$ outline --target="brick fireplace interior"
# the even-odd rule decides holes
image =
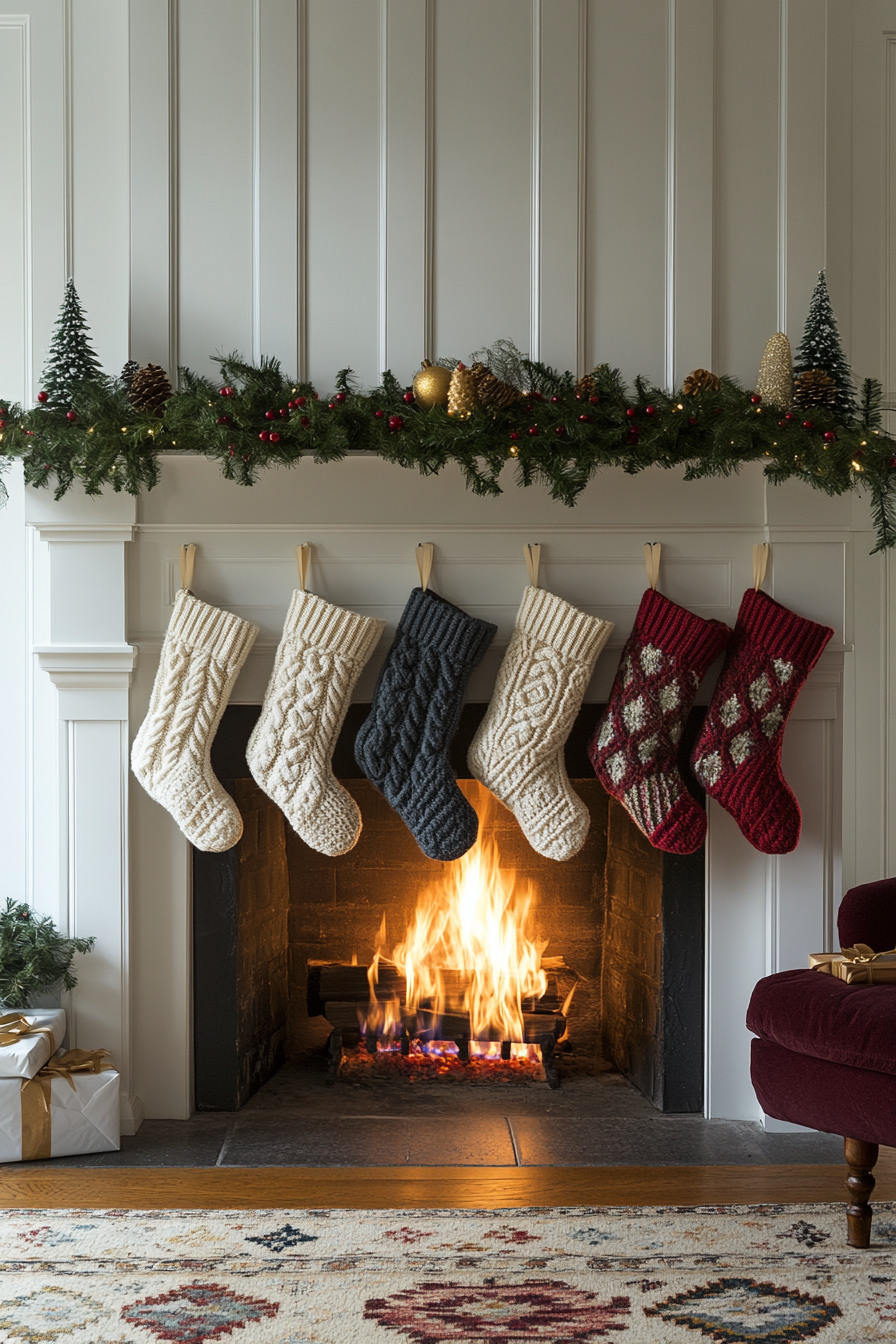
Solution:
[[[195,1105],[198,1111],[236,1110],[289,1060],[318,1074],[324,1087],[329,1025],[308,985],[309,962],[370,962],[384,915],[390,945],[402,936],[421,892],[439,878],[443,865],[423,857],[409,831],[354,762],[353,741],[369,707],[352,705],[334,754],[334,771],[359,804],[365,828],[351,853],[331,859],[307,847],[249,776],[244,749],[261,707],[241,704],[227,708],[213,747],[212,768],[239,806],[244,822],[244,838],[226,854],[193,853]],[[562,995],[575,983],[567,1039],[557,1049],[558,1074],[616,1068],[661,1111],[701,1112],[703,1104],[703,1004],[704,854],[678,857],[656,851],[593,777],[585,747],[602,708],[591,703],[581,710],[565,750],[568,773],[592,816],[584,850],[565,864],[535,854],[508,810],[495,805],[490,827],[504,866],[532,885],[531,933],[569,968],[556,974]],[[464,788],[466,749],[487,706],[468,704],[452,748],[453,763]],[[696,710],[682,749],[698,727]]]

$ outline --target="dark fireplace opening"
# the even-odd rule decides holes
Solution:
[[[350,999],[363,999],[362,979],[386,924],[387,946],[400,940],[421,893],[438,880],[445,866],[423,857],[408,829],[355,764],[352,743],[369,706],[352,705],[334,754],[334,772],[360,805],[365,828],[350,854],[331,859],[307,847],[249,775],[244,752],[261,707],[244,705],[227,708],[213,745],[211,765],[244,816],[244,834],[238,845],[223,855],[193,851],[193,926],[195,1101],[197,1110],[236,1110],[289,1060],[319,1062],[329,1049],[331,1081],[342,1045],[350,1051],[360,1039],[351,1003],[329,1012],[347,1029],[335,1036],[321,992],[321,972]],[[562,1085],[564,1071],[616,1067],[661,1111],[703,1111],[704,852],[676,857],[653,849],[622,807],[607,796],[590,769],[586,747],[603,706],[583,706],[565,749],[567,770],[592,817],[584,850],[564,864],[544,859],[531,849],[511,813],[495,802],[485,832],[497,845],[502,865],[531,887],[530,929],[551,962],[549,994],[530,1010],[553,1014],[550,1045],[541,1033],[548,1017],[527,1018],[527,1039],[540,1041],[546,1078]],[[482,787],[467,781],[466,750],[487,706],[465,705],[451,760],[465,791]],[[565,1038],[552,1047],[567,1025],[555,1017],[574,983]],[[462,1058],[470,1053],[456,1022],[452,1032]],[[682,750],[699,729],[699,712],[693,713]]]

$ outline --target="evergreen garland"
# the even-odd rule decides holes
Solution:
[[[6,1008],[23,1009],[29,1006],[34,996],[58,986],[70,991],[78,982],[71,970],[71,963],[75,952],[86,953],[93,949],[95,938],[68,938],[59,933],[49,918],[36,916],[29,906],[7,897],[5,910],[0,910],[0,1005]]]
[[[511,374],[528,390],[509,408],[477,407],[467,419],[452,418],[441,405],[425,411],[388,369],[375,389],[362,392],[349,368],[339,372],[333,393],[321,399],[312,384],[287,378],[274,358],[252,364],[235,355],[215,358],[220,373],[213,379],[181,368],[179,391],[158,411],[141,410],[131,403],[125,381],[101,375],[71,385],[69,410],[49,402],[29,410],[0,406],[0,452],[3,460],[21,459],[28,484],[45,487],[53,479],[58,499],[78,480],[91,495],[108,486],[134,494],[157,484],[161,452],[183,452],[215,458],[226,478],[250,487],[267,467],[297,465],[304,456],[323,464],[362,451],[431,476],[455,462],[474,494],[500,495],[499,478],[509,459],[515,459],[518,485],[544,484],[552,498],[571,506],[600,468],[617,467],[633,475],[652,465],[681,470],[686,480],[736,474],[745,463],[760,461],[772,482],[796,478],[833,496],[864,485],[870,492],[879,550],[896,544],[896,444],[880,427],[880,388],[866,380],[861,405],[846,417],[833,406],[782,414],[726,376],[696,394],[668,393],[639,376],[630,395],[618,370],[603,364],[579,384],[573,375],[527,359],[507,341],[480,353],[499,374]]]
[[[42,380],[42,394],[51,407],[70,408],[73,389],[80,383],[101,377],[102,369],[90,343],[87,324],[73,281],[70,277],[66,284],[61,308],[49,349]]]

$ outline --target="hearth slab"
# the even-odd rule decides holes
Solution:
[[[215,1166],[234,1117],[226,1114],[209,1115],[194,1115],[189,1121],[167,1120],[145,1120],[137,1135],[121,1137],[121,1150],[52,1159],[34,1164],[37,1168],[76,1167],[127,1167],[131,1166],[186,1167]],[[0,1163],[0,1171],[21,1169],[21,1163]]]
[[[514,1148],[507,1123],[502,1117],[466,1118],[462,1126],[446,1125],[442,1119],[362,1117],[347,1119],[302,1119],[290,1115],[240,1112],[231,1129],[218,1164],[228,1166],[304,1165],[311,1166],[465,1166],[515,1166]]]

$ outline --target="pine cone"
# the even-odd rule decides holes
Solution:
[[[511,385],[498,379],[485,364],[474,363],[469,371],[479,404],[505,409],[514,404],[519,398],[519,392]]]
[[[594,395],[596,384],[593,374],[589,373],[578,379],[575,385],[575,393],[584,398]]]
[[[764,403],[774,408],[785,411],[790,408],[793,398],[793,381],[791,348],[787,336],[780,332],[769,338],[761,360],[755,392],[761,396]]]
[[[150,364],[141,368],[133,375],[129,390],[130,401],[137,410],[151,412],[160,409],[173,394],[173,389],[166,373],[160,366]]]
[[[460,418],[468,418],[478,403],[476,387],[476,379],[471,371],[463,363],[458,363],[451,377],[448,394],[448,415]]]
[[[720,387],[720,381],[718,377],[706,369],[698,368],[691,372],[684,381],[683,392],[687,395],[697,396],[707,391],[718,392]]]
[[[793,383],[793,403],[802,410],[812,407],[834,407],[837,401],[837,386],[827,373],[822,370],[816,369],[801,373]]]
[[[130,359],[124,365],[120,375],[120,380],[130,392],[130,390],[133,380],[140,367],[137,361]]]

